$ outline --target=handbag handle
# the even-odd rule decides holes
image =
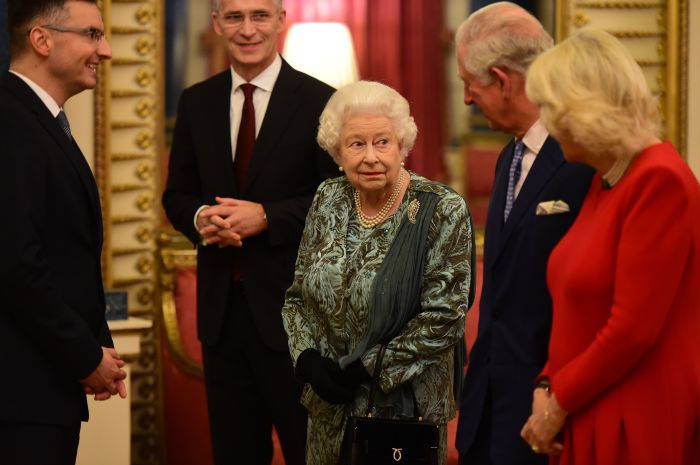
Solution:
[[[372,411],[375,407],[374,402],[376,394],[377,385],[377,381],[379,377],[384,356],[386,348],[386,344],[381,344],[376,360],[369,392],[368,403],[366,411],[367,416],[370,417],[372,416]]]
[[[386,344],[381,344],[375,363],[369,394],[366,412],[367,417],[373,417],[373,411],[376,407],[374,404],[379,376],[381,371],[381,367],[386,349]],[[412,397],[413,403],[414,418],[422,422],[422,418],[417,409],[417,400],[415,396],[415,392],[412,385],[410,385],[410,389]]]

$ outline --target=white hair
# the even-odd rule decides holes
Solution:
[[[401,156],[405,158],[413,147],[418,131],[413,118],[410,114],[409,102],[394,89],[378,82],[370,81],[359,81],[340,88],[334,93],[328,102],[320,117],[320,123],[317,138],[319,145],[330,154],[338,164],[339,158],[339,149],[342,128],[349,118],[364,115],[379,115],[387,117],[391,122],[399,143]]]
[[[221,0],[212,0],[212,11],[219,11],[221,4]],[[282,1],[284,0],[273,0],[273,2],[278,10],[282,10]]]
[[[491,84],[492,78],[489,68],[496,66],[510,69],[525,75],[530,64],[538,55],[552,46],[553,42],[552,38],[544,29],[538,20],[523,8],[511,2],[498,2],[482,8],[471,14],[458,28],[455,37],[459,59],[465,70],[472,75],[483,85]]]

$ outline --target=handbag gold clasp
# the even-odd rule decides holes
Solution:
[[[393,452],[393,460],[396,462],[398,462],[402,460],[402,448],[392,448]]]

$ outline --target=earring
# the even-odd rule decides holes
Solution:
[[[405,165],[406,164],[402,161],[400,164],[401,167],[403,168]]]
[[[338,170],[339,172],[343,172],[344,170],[342,166],[338,166]]]

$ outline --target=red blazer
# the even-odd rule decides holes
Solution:
[[[553,322],[548,361],[542,375],[549,377],[560,405],[570,413],[563,431],[564,451],[553,463],[611,465],[687,465],[700,463],[700,188],[698,181],[669,142],[649,147],[638,156],[619,183],[607,190],[601,186],[600,175],[596,175],[577,220],[553,252],[548,265],[548,284],[553,298]]]

